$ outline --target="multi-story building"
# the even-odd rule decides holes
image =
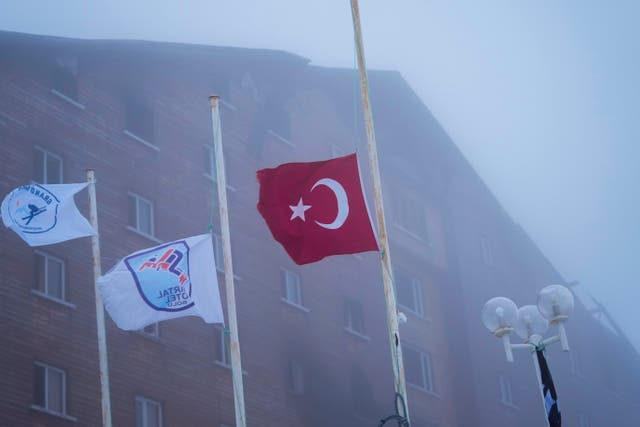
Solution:
[[[51,183],[84,181],[87,167],[96,170],[103,271],[132,251],[213,229],[215,257],[220,258],[219,224],[208,95],[221,95],[223,139],[248,425],[258,426],[371,426],[393,411],[393,382],[378,255],[374,253],[334,257],[306,266],[296,266],[273,239],[257,211],[256,170],[290,161],[311,161],[365,149],[356,71],[313,66],[305,59],[285,52],[131,41],[89,41],[0,32],[0,193],[31,181]],[[400,327],[413,426],[538,426],[544,422],[534,372],[526,355],[510,366],[479,320],[483,302],[502,293],[522,304],[532,301],[540,287],[563,279],[518,226],[507,215],[440,126],[398,73],[372,70],[370,77],[398,307],[409,319]],[[0,352],[0,425],[100,426],[101,421],[93,274],[88,238],[31,249],[7,229],[0,234],[0,317],[5,345]],[[230,426],[235,424],[227,330],[192,317],[158,323],[138,332],[127,332],[106,321],[113,421],[115,426]],[[604,326],[579,299],[568,329],[574,351],[569,356],[553,349],[548,352],[567,426],[571,426],[638,425],[639,357],[618,328]],[[360,156],[366,192],[372,195],[367,162]],[[86,194],[75,196],[82,211],[87,214]]]

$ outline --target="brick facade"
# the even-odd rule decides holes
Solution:
[[[255,170],[289,161],[317,160],[365,148],[354,71],[315,67],[302,58],[284,52],[124,41],[86,41],[2,33],[0,72],[0,189],[2,194],[33,179],[36,146],[62,158],[64,182],[84,182],[87,167],[96,170],[103,272],[129,252],[219,227],[214,184],[205,165],[211,140],[208,94],[221,94],[223,135],[240,334],[248,424],[252,426],[370,426],[393,411],[393,384],[377,254],[335,257],[303,267],[296,266],[272,238],[255,208],[258,193]],[[394,268],[421,287],[419,307],[401,307],[409,319],[400,332],[407,347],[429,355],[433,377],[431,391],[409,385],[409,405],[415,426],[539,425],[540,406],[529,361],[525,355],[509,366],[501,357],[499,344],[483,331],[478,315],[485,300],[502,292],[520,302],[532,301],[540,287],[563,279],[504,212],[418,98],[396,72],[370,72],[384,188]],[[0,315],[4,344],[0,354],[0,425],[99,426],[101,417],[92,268],[88,238],[37,249],[65,261],[66,302],[53,301],[34,291],[35,251],[6,229],[0,236]],[[161,403],[163,426],[230,426],[235,423],[230,368],[219,362],[220,330],[193,317],[161,322],[158,337],[119,330],[107,316],[108,353],[114,426],[135,426],[136,395]],[[38,362],[66,371],[66,418],[34,408],[34,366]],[[584,387],[572,375],[556,375],[563,410],[578,412],[596,396],[600,378],[580,397],[566,392]],[[154,205],[154,237],[141,234],[129,225],[128,203],[131,192],[148,200]],[[296,272],[301,278],[302,308],[283,302],[283,270]],[[55,89],[55,67],[72,65],[78,88],[71,99]],[[364,332],[356,335],[345,328],[345,300],[356,300],[363,306]],[[617,346],[626,346],[624,339],[603,328],[578,304],[576,317]],[[514,408],[500,404],[499,374],[513,377]],[[295,390],[290,377],[293,362],[302,374],[302,390]],[[559,351],[549,357],[561,372],[571,372]],[[367,162],[360,159],[367,194],[372,195]],[[480,238],[491,246],[491,265],[482,258]],[[638,383],[616,384],[616,393],[626,396]],[[75,198],[85,216],[89,208],[85,192]],[[589,342],[571,322],[570,337]],[[634,411],[625,398],[618,399],[622,411]],[[638,370],[636,352],[626,363]],[[593,411],[591,425],[599,425],[600,414]],[[136,122],[126,116],[134,111]]]

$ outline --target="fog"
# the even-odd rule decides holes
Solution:
[[[566,281],[580,283],[571,289],[587,308],[597,308],[601,302],[635,347],[640,349],[638,263],[640,248],[640,167],[640,122],[637,118],[640,95],[640,29],[637,24],[640,4],[632,1],[605,2],[574,1],[557,2],[465,1],[461,2],[405,1],[362,1],[360,5],[367,65],[370,69],[397,70],[406,79],[515,222],[521,225]],[[354,69],[355,59],[349,0],[310,2],[276,0],[235,2],[209,1],[51,1],[5,0],[0,7],[0,30],[80,38],[152,40],[282,50],[307,58],[315,65]],[[518,300],[518,304],[535,303],[533,294],[530,301]],[[488,345],[500,346],[486,337]],[[360,103],[359,92],[353,102]]]

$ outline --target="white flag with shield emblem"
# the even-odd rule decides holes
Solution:
[[[16,188],[5,197],[0,208],[4,225],[14,231],[30,246],[39,246],[53,244],[81,237],[94,235],[95,231],[86,219],[78,210],[74,200],[74,195],[86,187],[89,183],[75,183],[73,184],[29,184]]]
[[[127,330],[138,330],[159,321],[186,316],[198,316],[208,323],[224,323],[217,281],[211,235],[206,234],[186,238],[139,251],[127,256],[118,262],[109,272],[102,276],[97,281],[106,309],[119,328]]]

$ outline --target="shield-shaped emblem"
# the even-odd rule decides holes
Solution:
[[[42,186],[37,184],[21,186],[15,190],[9,195],[8,204],[8,212],[10,220],[23,232],[33,234],[44,233],[56,227],[57,221],[58,207],[60,203],[59,199],[50,191]]]
[[[159,311],[175,312],[187,309],[194,305],[191,296],[191,282],[189,272],[189,246],[182,240],[159,246],[124,258],[125,265],[132,275],[138,290],[144,301],[152,308]]]

